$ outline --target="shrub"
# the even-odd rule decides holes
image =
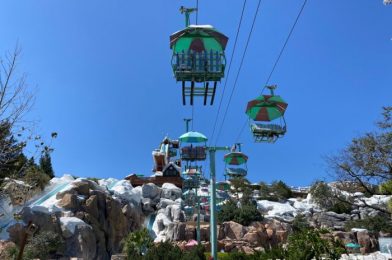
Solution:
[[[372,232],[377,232],[384,231],[382,232],[392,233],[392,223],[391,219],[387,216],[377,216],[373,217],[369,217],[364,219],[357,220],[353,220],[346,222],[345,227],[345,229],[349,231],[353,228],[363,228],[368,230]]]
[[[127,254],[129,260],[130,259],[141,259],[142,255],[145,255],[149,249],[153,246],[153,241],[149,234],[148,230],[145,228],[142,229],[128,234],[128,235],[123,241],[124,245],[123,250],[123,252]]]
[[[165,260],[178,259],[182,259],[183,257],[183,253],[179,247],[175,245],[173,245],[169,242],[168,241],[160,243],[159,244],[150,248],[147,253],[143,259],[150,260]]]
[[[392,193],[392,180],[389,180],[389,181],[382,183],[379,187],[379,192],[382,194],[387,195],[391,195]]]
[[[183,251],[177,246],[167,241],[151,247],[146,254],[143,259],[150,260],[167,260],[176,259],[183,260],[205,260],[204,250],[204,246],[200,245],[195,247],[188,251]]]
[[[44,260],[52,257],[56,252],[64,243],[61,237],[56,233],[52,231],[42,231],[30,239],[26,245],[24,252],[24,257],[28,259],[34,259],[38,258]]]
[[[306,230],[310,228],[310,226],[308,222],[303,214],[298,214],[294,219],[292,223],[292,228],[294,232],[301,232]]]
[[[340,259],[341,255],[345,250],[341,245],[336,242],[321,238],[319,231],[310,229],[308,229],[301,232],[294,233],[288,237],[288,245],[286,251],[286,257],[283,259],[292,260],[296,260],[300,259],[304,260],[319,259]]]
[[[38,187],[42,190],[43,190],[50,180],[50,177],[44,173],[41,169],[34,165],[30,165],[25,171],[23,179],[25,182],[34,187]]]
[[[234,201],[230,200],[222,206],[220,211],[218,213],[218,222],[221,223],[227,221],[233,221],[239,223],[243,225],[248,225],[253,221],[261,221],[263,218],[261,214],[258,210],[256,205],[252,202],[242,203],[241,207],[238,207]]]

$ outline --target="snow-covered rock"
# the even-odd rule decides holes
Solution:
[[[258,209],[265,213],[264,217],[271,218],[277,218],[282,219],[286,221],[292,221],[293,219],[297,214],[297,210],[292,206],[291,206],[289,202],[284,203],[276,202],[265,200],[259,200],[257,203]]]
[[[63,234],[65,237],[69,237],[73,235],[75,232],[75,228],[78,226],[89,226],[87,227],[92,228],[91,226],[86,223],[82,220],[78,218],[74,217],[60,217],[60,221],[61,227]]]

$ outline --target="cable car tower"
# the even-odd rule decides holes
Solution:
[[[180,12],[185,15],[185,28],[170,35],[170,48],[173,50],[171,63],[174,76],[177,82],[180,81],[182,84],[182,97],[183,105],[186,105],[186,97],[190,98],[190,105],[194,105],[194,97],[199,96],[204,98],[203,104],[206,105],[208,97],[210,97],[210,105],[213,105],[217,84],[224,76],[225,64],[226,64],[225,55],[225,49],[228,41],[228,37],[218,31],[212,25],[190,25],[190,14],[198,10],[195,8],[186,8],[181,5]]]

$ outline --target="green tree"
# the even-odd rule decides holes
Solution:
[[[44,173],[40,167],[38,167],[34,162],[32,165],[31,161],[28,166],[24,172],[23,180],[30,185],[34,187],[38,187],[42,190],[43,190],[50,180],[50,177]]]
[[[39,165],[43,172],[51,178],[54,178],[55,175],[54,172],[52,165],[50,153],[47,151],[45,151],[42,156],[41,156],[39,161]]]
[[[254,221],[260,221],[264,218],[258,210],[256,205],[251,201],[246,202],[241,202],[240,206],[237,206],[237,203],[231,200],[230,200],[222,206],[221,209],[218,213],[217,217],[220,224],[226,221],[233,221],[239,223],[243,225],[248,225]]]
[[[350,198],[345,196],[337,190],[334,191],[327,183],[321,181],[317,181],[311,186],[310,191],[311,196],[313,201],[321,207],[326,210],[331,211],[338,213],[350,213],[352,209],[353,202],[353,198]]]
[[[331,170],[334,172],[337,179],[343,185],[346,183],[354,183],[355,187],[359,187],[370,196],[375,194],[379,191],[372,186],[390,182],[392,178],[392,107],[383,107],[383,119],[377,123],[377,131],[369,132],[357,138],[354,138],[348,146],[338,154],[327,158],[327,162]],[[369,204],[363,199],[358,198],[361,202],[361,206],[375,209],[387,213],[391,213],[387,208]]]
[[[279,200],[285,200],[292,197],[292,192],[290,188],[282,181],[276,181],[272,183],[271,188],[271,189],[275,195],[278,199]]]
[[[4,122],[0,122],[0,180],[6,177],[10,177],[18,171],[21,167],[20,162],[25,158],[22,152],[25,143],[18,143],[14,137],[11,131],[11,124],[6,121]]]
[[[249,201],[251,198],[252,194],[252,190],[250,186],[250,182],[245,178],[241,177],[236,177],[230,180],[230,181],[232,193],[236,194],[238,200],[239,198],[240,200],[239,196],[240,192],[242,194],[241,199],[241,201]]]

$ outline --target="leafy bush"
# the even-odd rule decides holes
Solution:
[[[150,248],[147,253],[143,259],[150,260],[165,260],[178,259],[182,259],[183,257],[183,253],[179,247],[175,245],[173,245],[169,242],[168,241],[160,243],[159,244]]]
[[[340,214],[343,213],[350,213],[353,207],[347,202],[347,198],[343,199],[342,195],[336,194],[333,191],[325,182],[315,182],[310,189],[310,193],[314,201],[321,207],[328,211],[332,211]]]
[[[294,233],[288,237],[288,245],[286,251],[286,257],[283,259],[292,260],[296,260],[301,259],[306,260],[317,259],[315,260],[324,259],[340,259],[341,255],[346,251],[341,245],[336,242],[321,238],[320,232],[316,230],[309,229],[301,232]]]
[[[353,220],[346,222],[345,227],[345,229],[349,231],[353,228],[363,228],[373,232],[377,232],[384,231],[382,232],[392,233],[392,223],[391,219],[387,216],[376,216],[374,217],[370,217],[363,219],[357,220]]]
[[[24,257],[28,259],[34,259],[38,258],[44,260],[52,257],[56,252],[64,243],[61,237],[57,233],[50,231],[42,231],[30,239],[26,245],[24,252]]]
[[[124,242],[123,252],[127,254],[129,260],[130,259],[141,259],[142,256],[146,254],[149,249],[153,246],[153,241],[149,234],[148,230],[145,228],[128,234],[128,236],[124,239],[123,244]]]
[[[230,200],[222,206],[220,211],[218,213],[218,222],[221,223],[227,221],[233,221],[239,223],[243,225],[249,225],[251,222],[256,221],[261,221],[263,218],[261,214],[257,209],[257,206],[253,203],[248,201],[247,203],[243,203],[242,202],[241,207],[238,207],[236,203],[234,201]]]
[[[42,190],[43,190],[50,180],[50,177],[43,172],[40,168],[35,165],[30,165],[25,171],[23,179],[25,182],[34,187],[38,187]]]
[[[382,183],[379,187],[379,192],[382,194],[387,195],[391,195],[392,193],[392,180],[389,180],[389,181]]]
[[[180,259],[187,260],[205,260],[204,250],[205,251],[202,245],[195,247],[188,251],[183,251],[177,246],[167,241],[151,247],[143,259],[150,260],[166,260],[177,259],[182,260]]]
[[[309,223],[308,222],[303,214],[298,214],[294,219],[291,226],[294,232],[301,232],[309,229],[310,227]]]

